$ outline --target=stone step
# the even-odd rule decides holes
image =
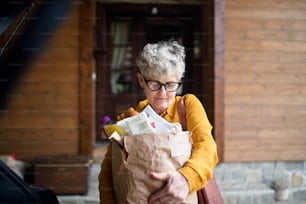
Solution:
[[[248,182],[250,183],[228,182],[221,182],[217,184],[219,185],[222,195],[226,204],[305,204],[306,198],[306,188],[303,188],[290,193],[289,201],[276,202],[274,198],[275,192],[273,189],[269,188],[266,184]],[[100,169],[100,164],[96,163],[90,167],[88,190],[87,195],[59,195],[58,199],[61,204],[99,204],[98,180],[98,176]]]
[[[267,190],[260,189],[262,190],[245,190],[225,191],[221,191],[225,204],[305,204],[306,202],[305,198],[306,192],[305,190],[300,190],[294,193],[291,193],[288,200],[284,201],[275,201],[275,194],[274,190],[270,189],[265,189]],[[301,194],[299,195],[293,195],[295,194]]]

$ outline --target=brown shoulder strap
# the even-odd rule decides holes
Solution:
[[[186,115],[186,110],[184,98],[186,96],[182,96],[179,102],[178,103],[177,107],[179,116],[180,123],[181,123],[183,130],[187,130]]]

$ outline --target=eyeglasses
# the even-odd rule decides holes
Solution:
[[[164,86],[166,91],[171,92],[177,91],[181,85],[183,83],[179,82],[170,82],[162,83],[156,80],[149,80],[144,78],[144,82],[145,81],[147,86],[151,91],[155,91],[160,90],[162,86]]]

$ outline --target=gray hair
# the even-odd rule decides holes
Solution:
[[[140,72],[146,77],[153,77],[168,76],[172,75],[176,76],[179,81],[183,77],[185,70],[185,48],[177,43],[178,42],[171,40],[173,41],[161,41],[157,43],[153,44],[149,44],[145,45],[136,62]]]

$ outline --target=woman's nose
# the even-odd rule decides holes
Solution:
[[[167,92],[166,87],[166,85],[162,85],[160,89],[159,88],[159,92],[164,93],[166,93]]]

